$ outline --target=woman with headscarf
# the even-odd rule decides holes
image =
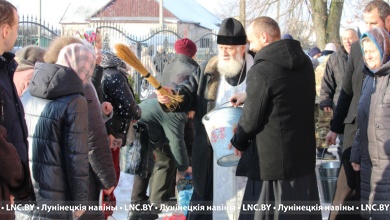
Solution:
[[[381,205],[388,204],[390,187],[390,89],[389,84],[390,62],[388,62],[390,57],[390,43],[389,34],[385,29],[379,28],[375,28],[363,34],[360,42],[362,49],[365,65],[363,71],[366,75],[363,83],[361,96],[359,101],[357,118],[358,128],[352,149],[350,161],[355,171],[361,171],[361,206],[374,205],[379,208]],[[388,219],[390,214],[388,208],[383,211],[369,211],[362,209],[362,217],[369,219]]]
[[[21,98],[25,111],[29,134],[30,166],[32,166],[33,183],[39,209],[33,211],[34,218],[55,219],[71,219],[80,217],[85,210],[70,211],[62,209],[48,212],[48,207],[82,207],[87,204],[88,198],[89,171],[88,154],[89,150],[88,143],[88,109],[87,102],[83,94],[83,87],[89,80],[95,65],[95,54],[82,44],[71,44],[61,49],[56,64],[44,63],[37,65],[29,88]]]
[[[103,198],[99,198],[99,194],[101,189],[108,193],[112,192],[116,183],[115,172],[111,156],[108,139],[99,99],[92,83],[88,79],[88,82],[84,84],[84,97],[86,98],[88,105],[88,135],[89,155],[88,153],[90,167],[89,170],[89,183],[88,200],[90,205],[95,206],[99,206],[99,201]],[[94,48],[88,42],[69,37],[60,37],[49,48],[46,58],[50,61],[50,57],[58,57],[60,47],[64,47],[70,44],[74,41],[82,43],[93,52]],[[92,209],[83,214],[82,219],[92,219],[97,220],[104,219],[103,212],[98,210],[94,212]]]

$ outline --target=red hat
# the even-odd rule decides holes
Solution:
[[[187,38],[182,38],[184,39],[180,39],[175,42],[174,46],[176,53],[185,55],[191,57],[192,57],[196,54],[197,50],[197,48],[194,42]]]

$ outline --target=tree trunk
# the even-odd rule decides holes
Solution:
[[[342,13],[344,2],[345,1],[336,0],[332,0],[330,7],[328,19],[326,29],[326,36],[327,42],[325,43],[335,43],[336,45],[340,45],[340,24]]]
[[[321,49],[325,48],[326,40],[326,36],[327,16],[327,1],[319,0],[310,0],[310,1],[312,8],[312,15],[314,30],[316,34],[316,40],[317,46]]]
[[[361,5],[365,5],[369,0],[362,0],[358,1],[354,0],[225,0],[221,6],[225,5],[226,11],[223,17],[230,17],[234,13],[238,13],[239,4],[245,2],[246,8],[246,17],[250,20],[259,16],[270,15],[278,22],[283,29],[282,33],[295,33],[293,37],[300,40],[305,40],[306,45],[312,45],[311,39],[311,35],[313,31],[316,36],[316,45],[321,49],[323,49],[327,43],[331,43],[340,44],[340,24],[344,3],[348,4],[348,9],[353,11],[349,18],[352,22],[356,17],[356,16],[361,14]],[[310,16],[306,12],[308,8],[310,12]],[[308,22],[310,18],[312,22]]]
[[[245,29],[246,25],[246,0],[240,0],[240,12],[239,17],[240,21],[244,27]]]
[[[338,0],[332,0],[330,4],[329,13],[327,13],[327,0],[310,0],[312,8],[312,15],[314,28],[316,35],[316,41],[317,45],[320,49],[324,49],[324,48],[327,43],[331,43],[340,44],[340,33],[339,35],[340,28],[340,24],[344,1]]]

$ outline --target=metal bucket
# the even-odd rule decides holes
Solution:
[[[242,108],[237,106],[237,108],[229,106],[230,107],[218,107],[211,111],[203,117],[202,122],[204,125],[208,135],[210,141],[213,148],[214,154],[217,160],[217,164],[224,167],[235,166],[238,164],[240,157],[234,155],[234,146],[229,151],[228,147],[230,140],[233,136],[238,123],[239,119],[242,114]]]
[[[333,197],[335,193],[337,180],[339,172],[340,166],[340,162],[338,161],[334,161],[330,162],[320,163],[319,170],[320,179],[322,187],[323,195],[323,201],[326,203],[331,203],[333,199]]]

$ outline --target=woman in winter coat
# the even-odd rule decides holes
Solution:
[[[98,207],[99,201],[103,198],[99,198],[100,190],[102,189],[109,194],[113,190],[116,185],[116,179],[114,165],[111,157],[111,153],[109,145],[108,137],[105,126],[101,109],[100,101],[99,101],[93,85],[89,82],[84,87],[84,95],[88,104],[88,139],[89,153],[88,155],[90,167],[89,171],[89,192],[88,198],[89,204]],[[86,212],[82,217],[83,220],[87,219],[96,220],[104,220],[103,212],[99,211],[95,211],[91,210]]]
[[[128,77],[126,71],[126,64],[114,54],[107,51],[102,51],[103,57],[101,64],[103,68],[103,78],[102,82],[103,96],[103,100],[112,104],[113,108],[113,117],[106,122],[107,133],[110,135],[110,144],[112,156],[116,173],[117,183],[120,176],[119,158],[120,152],[119,147],[126,145],[126,137],[131,122],[140,119],[141,115],[141,109],[137,104],[134,97],[134,93],[130,84],[128,81]],[[115,198],[114,194],[110,194],[111,201],[115,201]],[[113,138],[116,140],[112,142]]]
[[[384,29],[380,28],[375,28],[367,32],[362,35],[361,43],[365,65],[363,71],[366,75],[363,83],[361,96],[359,101],[357,118],[358,128],[353,146],[350,160],[355,171],[361,171],[361,202],[364,207],[367,205],[375,205],[379,209],[380,205],[388,204],[390,197],[389,193],[390,189],[390,90],[389,82],[390,64],[390,41],[388,32]],[[370,209],[365,208],[362,212],[362,217],[366,218],[377,219],[389,219],[390,213],[388,208],[383,211],[366,211]]]
[[[46,50],[38,46],[33,45],[29,45],[29,46],[24,47],[16,52],[15,55],[15,60],[17,61],[18,65],[17,70],[16,68],[13,80],[19,97],[22,95],[27,88],[33,75],[34,70],[34,66],[36,62],[43,62],[43,57],[45,53]]]
[[[82,44],[70,44],[60,51],[56,64],[46,63],[41,63],[35,67],[35,72],[28,90],[21,97],[25,110],[29,134],[30,163],[32,167],[33,182],[39,208],[33,212],[34,218],[55,219],[71,219],[80,217],[85,212],[88,199],[89,169],[88,152],[88,108],[86,99],[83,95],[84,91],[83,87],[89,80],[95,64],[95,54]],[[60,209],[67,206],[80,209],[75,211]],[[57,210],[48,212],[50,208],[57,207]]]
[[[89,80],[84,86],[84,97],[86,98],[88,107],[88,140],[89,152],[88,156],[89,160],[89,188],[88,197],[89,205],[98,207],[101,198],[99,198],[100,190],[102,189],[110,193],[114,188],[116,184],[115,172],[112,160],[109,146],[108,137],[105,126],[105,123],[103,119],[102,109],[95,89],[92,83]],[[103,212],[99,211],[92,211],[95,209],[91,209],[82,215],[82,219],[93,219],[95,220],[104,219]],[[65,41],[58,41],[54,42],[57,46],[52,45],[53,48],[65,47],[66,42],[70,43],[78,39],[72,39],[68,37],[65,37]],[[58,57],[55,51],[49,50],[50,56],[45,56],[50,61],[52,56]]]
[[[132,120],[138,120],[141,116],[141,111],[135,100],[133,89],[128,81],[128,77],[126,71],[127,68],[125,63],[114,54],[103,50],[103,59],[101,64],[104,74],[102,82],[103,92],[103,100],[109,102],[112,104],[114,111],[113,117],[105,123],[109,134],[113,135],[117,139],[123,140],[121,146],[126,145],[126,137],[128,129]]]
[[[17,153],[16,149],[11,143],[7,142],[7,132],[5,128],[0,125],[0,167],[3,169],[0,173],[0,196],[2,199],[1,203],[1,207],[10,207],[11,202],[10,201],[10,188],[18,188],[22,184],[23,178],[23,169],[21,161]],[[6,220],[14,220],[14,211],[7,209],[1,208],[0,213],[1,219]]]

